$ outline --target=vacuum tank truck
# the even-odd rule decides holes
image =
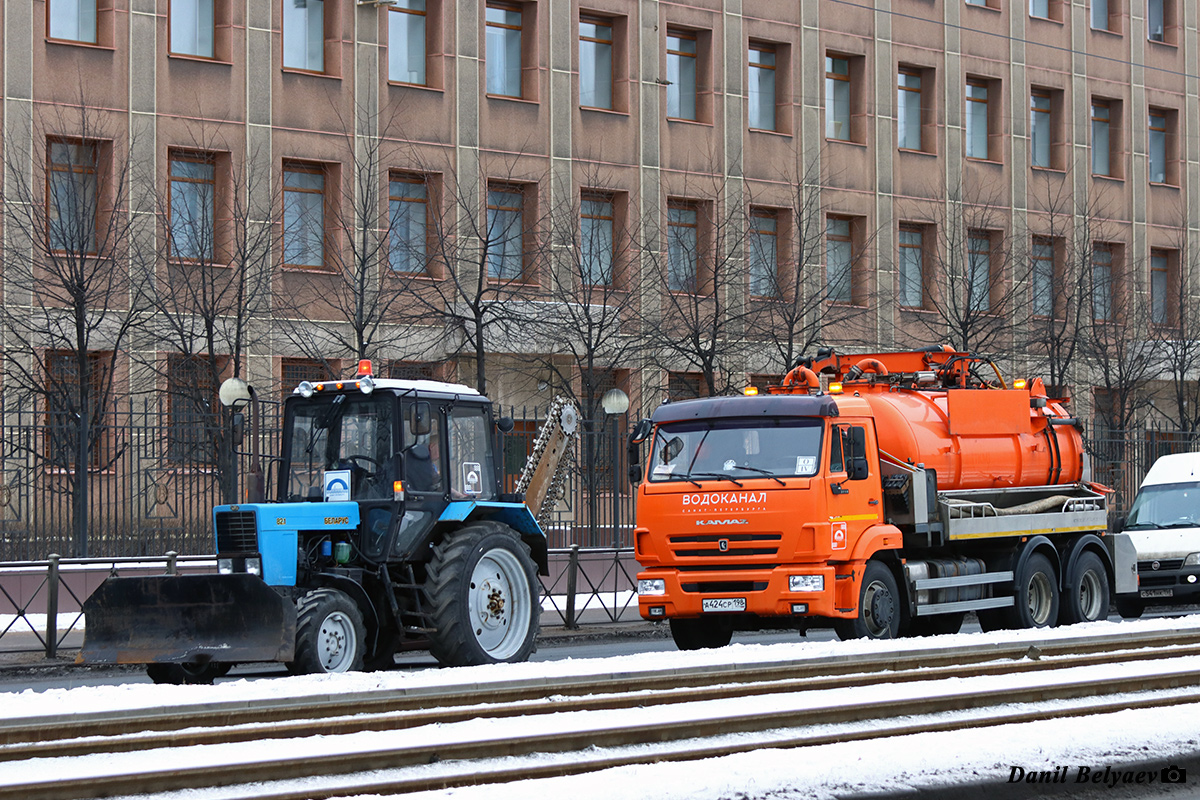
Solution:
[[[1128,536],[1107,533],[1107,489],[1089,482],[1080,425],[1037,379],[1006,384],[992,363],[966,353],[933,347],[924,351],[844,356],[825,348],[761,395],[706,398],[663,404],[631,436],[631,465],[637,461],[640,442],[650,441],[648,464],[630,470],[639,481],[635,538],[640,614],[647,619],[667,619],[680,649],[724,646],[735,630],[833,625],[841,638],[922,635],[958,631],[966,611],[976,612],[983,628],[1034,627],[1106,619],[1112,594],[1136,592],[1136,557]]]

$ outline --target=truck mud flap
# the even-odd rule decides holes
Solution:
[[[189,663],[265,661],[290,661],[294,658],[296,611],[294,603],[271,588],[258,577],[250,574],[110,577],[84,602],[85,632],[79,663]]]

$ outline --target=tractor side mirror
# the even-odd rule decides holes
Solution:
[[[506,434],[510,433],[514,430],[515,424],[513,419],[507,416],[503,416],[498,419],[496,424],[497,428],[501,433]]]
[[[848,471],[850,480],[865,480],[869,475],[869,465],[866,455],[866,445],[865,428],[855,426],[850,429],[850,448],[851,452]]]
[[[237,412],[232,415],[231,426],[231,439],[234,447],[240,447],[244,441],[245,423],[245,414],[241,412]]]
[[[413,437],[428,435],[431,431],[432,426],[431,421],[430,405],[426,402],[419,402],[414,404],[411,408],[409,423],[410,432]]]

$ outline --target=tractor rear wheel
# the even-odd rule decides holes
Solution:
[[[296,635],[295,660],[286,664],[291,674],[319,674],[362,670],[365,650],[366,636],[362,613],[355,602],[345,593],[334,589],[322,588],[309,591],[297,603],[298,617]]]
[[[509,526],[493,521],[479,521],[467,525],[443,539],[435,548],[427,570],[426,587],[436,631],[430,637],[430,651],[443,665],[456,666],[525,661],[534,650],[540,623],[540,587],[529,549]]]

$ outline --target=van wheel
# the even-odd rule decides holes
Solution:
[[[835,630],[841,640],[859,638],[888,639],[898,638],[901,619],[901,600],[896,582],[890,570],[878,561],[867,561],[860,588],[858,617],[851,619],[837,619],[834,623]]]
[[[719,648],[729,645],[733,631],[732,621],[727,618],[702,618],[674,619],[670,620],[671,634],[678,649],[682,651]]]
[[[366,634],[361,610],[349,596],[338,590],[323,588],[308,592],[297,603],[298,618],[296,637],[295,660],[286,664],[291,674],[316,674],[358,671],[363,668]]]
[[[1145,611],[1146,605],[1138,598],[1117,597],[1115,601],[1116,608],[1120,616],[1125,619],[1136,619],[1141,617]]]
[[[526,661],[535,648],[540,621],[540,587],[529,548],[510,527],[494,521],[479,521],[468,525],[446,537],[434,549],[425,584],[436,631],[430,638],[430,651],[441,664],[455,666]]]
[[[1062,623],[1067,624],[1103,620],[1107,619],[1110,603],[1108,577],[1103,561],[1093,551],[1079,553],[1068,566],[1067,579],[1062,606]]]

